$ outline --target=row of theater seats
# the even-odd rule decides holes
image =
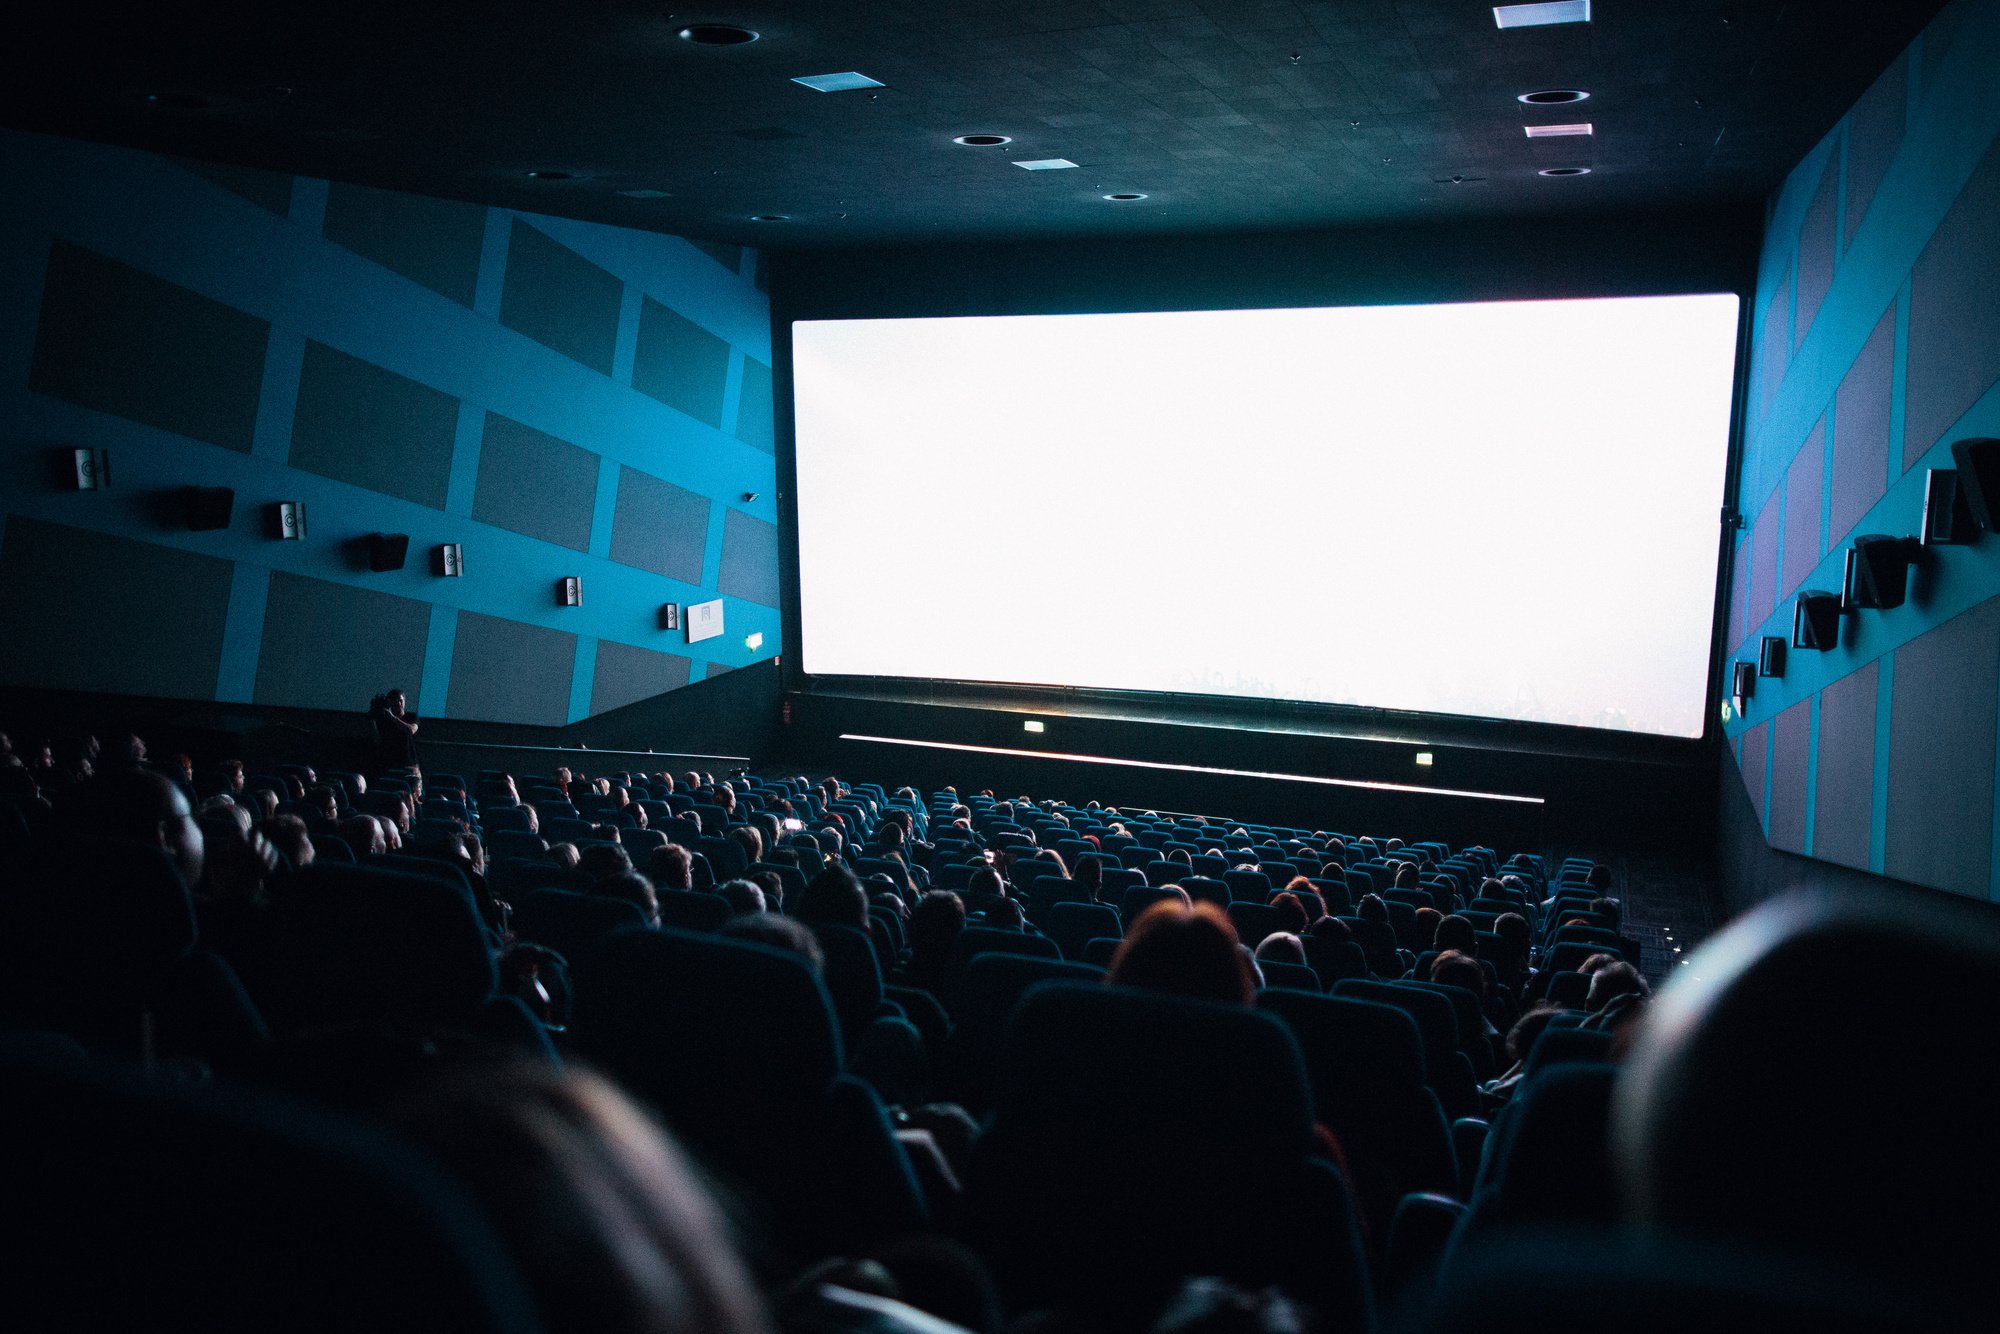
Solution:
[[[41,1221],[29,1245],[6,1252],[8,1291],[67,1328],[156,1323],[522,1330],[567,1324],[488,1200],[378,1121],[379,1101],[458,1061],[597,1067],[663,1119],[735,1210],[744,1249],[768,1291],[825,1257],[886,1256],[912,1236],[954,1238],[978,1257],[977,1300],[904,1279],[935,1311],[984,1330],[1053,1310],[1082,1328],[1145,1329],[1190,1275],[1282,1291],[1328,1330],[1690,1327],[1961,1328],[1993,1230],[1982,1034],[1997,1011],[1995,926],[1988,915],[1920,900],[1784,902],[1739,923],[1695,959],[1647,1016],[1615,1039],[1572,1006],[1547,1024],[1506,1100],[1479,1087],[1495,1061],[1485,997],[1413,977],[1427,907],[1476,914],[1481,958],[1561,1003],[1584,953],[1637,956],[1613,920],[1580,921],[1598,896],[1589,865],[1284,827],[779,778],[677,789],[626,774],[616,795],[492,775],[408,777],[418,823],[481,834],[493,861],[322,852],[313,866],[272,874],[258,903],[217,902],[102,808],[2,841],[10,973],[0,994],[8,1088],[0,1113],[15,1217]],[[1267,931],[1271,895],[1303,874],[1320,910],[1341,917],[1374,893],[1386,918],[1346,918],[1356,948],[1269,971],[1250,1006],[1106,985],[1105,964],[1154,902],[1210,901],[1251,945]],[[658,889],[660,924],[544,849],[616,841],[645,866],[649,833],[696,851],[690,886]],[[1006,868],[1022,921],[990,902],[923,968],[917,880],[966,892],[990,857]],[[811,954],[739,937],[718,882],[760,869],[812,938]],[[769,815],[788,859],[751,862],[727,827]],[[845,864],[868,879],[854,917],[824,911],[826,868]],[[1491,926],[1510,912],[1530,923],[1528,957],[1509,959]],[[362,801],[352,777],[320,774],[344,811]],[[110,1281],[77,1286],[54,1276],[96,1263]],[[1105,859],[1094,887],[1073,877],[1083,856]]]

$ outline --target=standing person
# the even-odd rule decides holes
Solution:
[[[368,717],[374,734],[374,751],[377,768],[383,771],[413,769],[417,767],[415,736],[420,724],[407,711],[406,698],[402,689],[393,689],[371,700]]]

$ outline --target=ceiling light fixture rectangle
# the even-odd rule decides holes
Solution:
[[[1565,24],[1591,21],[1591,0],[1557,0],[1551,3],[1532,3],[1494,6],[1493,12],[1497,27],[1501,29]]]
[[[1054,159],[1018,160],[1013,164],[1028,171],[1039,171],[1075,168],[1079,165],[1067,159],[1055,158]]]
[[[887,87],[884,83],[857,72],[850,71],[809,76],[794,77],[792,82],[823,92],[834,92]]]
[[[1531,125],[1523,127],[1528,138],[1587,136],[1594,135],[1593,125],[1589,122],[1552,125]]]

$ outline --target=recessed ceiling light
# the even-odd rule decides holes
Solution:
[[[618,191],[621,196],[637,200],[656,200],[670,197],[670,192],[654,189],[633,189]]]
[[[1517,99],[1521,103],[1537,106],[1560,105],[1577,103],[1588,99],[1591,95],[1587,91],[1576,89],[1549,89],[1520,94]]]
[[[1526,136],[1531,138],[1589,136],[1594,134],[1592,123],[1572,123],[1567,124],[1523,126]]]
[[[1532,3],[1495,6],[1493,10],[1496,26],[1501,29],[1587,22],[1591,20],[1591,0],[1557,0],[1552,3]]]
[[[752,215],[750,220],[754,222],[769,223],[789,221],[790,215],[772,213],[767,214]]]
[[[1101,196],[1104,200],[1112,202],[1135,202],[1144,200],[1149,196],[1139,192],[1117,192],[1115,193],[1108,193]]]
[[[1541,177],[1564,178],[1591,174],[1591,168],[1579,166],[1566,166],[1541,169],[1538,173]]]
[[[834,92],[887,87],[884,83],[858,72],[850,71],[817,75],[795,77],[790,81],[821,92]]]
[[[1002,146],[1012,142],[1010,136],[995,134],[968,134],[955,137],[953,142],[962,146],[983,147]]]
[[[1018,160],[1013,164],[1023,169],[1031,171],[1057,170],[1075,168],[1079,165],[1067,159],[1056,158],[1052,159]]]
[[[743,45],[758,40],[760,33],[737,25],[721,24],[692,24],[680,29],[677,34],[681,39],[698,45],[719,46]]]
[[[578,173],[561,169],[529,169],[524,173],[529,179],[548,182],[570,181],[578,178]]]

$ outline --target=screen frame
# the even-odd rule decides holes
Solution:
[[[1719,743],[1724,727],[1720,711],[1727,689],[1729,599],[1738,534],[1743,525],[1738,503],[1751,372],[1754,296],[1741,282],[1647,284],[1607,283],[1597,290],[1487,291],[1453,297],[1418,291],[1402,299],[1118,304],[1102,308],[994,309],[987,303],[954,304],[953,309],[800,311],[773,309],[777,394],[781,586],[787,651],[781,664],[781,689],[791,692],[1015,711],[1035,711],[1164,722],[1196,720],[1222,726],[1401,740],[1413,737],[1678,763]],[[800,585],[793,325],[813,321],[1001,315],[1138,313],[1338,306],[1437,305],[1731,293],[1737,300],[1733,380],[1717,541],[1701,735],[1685,737],[1566,724],[1309,701],[926,677],[849,675],[805,672]]]

